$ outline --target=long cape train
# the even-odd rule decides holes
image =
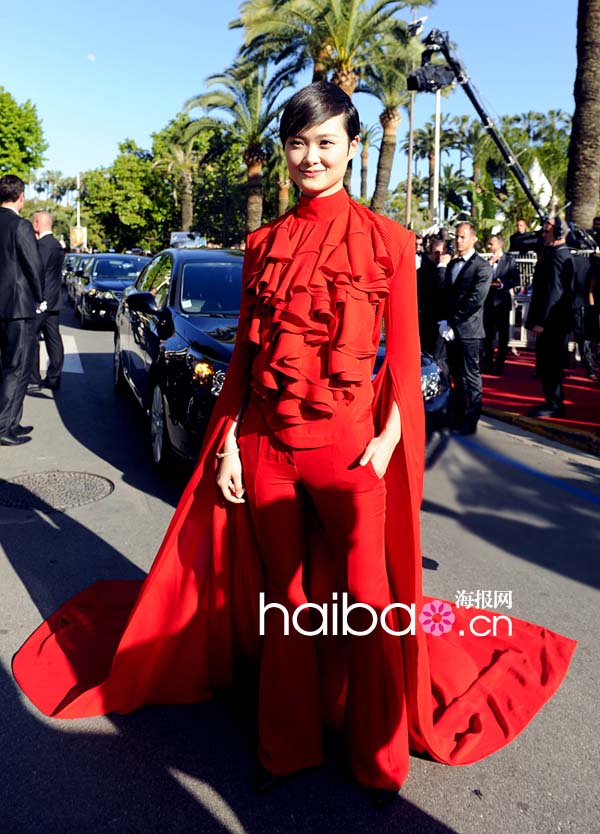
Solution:
[[[146,581],[99,581],[67,602],[29,637],[13,659],[13,673],[22,690],[46,716],[76,718],[113,712],[127,713],[147,704],[196,703],[231,685],[238,662],[256,662],[259,654],[258,602],[262,579],[248,504],[223,506],[215,485],[216,454],[238,408],[239,392],[247,383],[247,364],[235,352],[223,390],[219,396],[197,467],[184,492]],[[512,617],[512,636],[473,637],[468,625],[474,616],[491,612],[453,607],[457,622],[449,633],[433,637],[418,626],[414,635],[402,637],[411,748],[444,763],[457,765],[475,762],[512,741],[557,689],[568,667],[576,642],[536,625]],[[384,423],[393,397],[401,411],[402,436],[386,472],[387,499],[386,546],[389,579],[395,601],[414,604],[418,613],[427,599],[422,597],[419,522],[423,474],[423,408],[418,367],[418,343],[412,234],[379,218],[374,221],[395,258],[403,296],[396,308],[394,325],[406,349],[387,356],[375,382],[374,414],[376,427]],[[317,530],[314,546],[321,546]]]

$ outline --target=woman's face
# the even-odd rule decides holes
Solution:
[[[285,144],[286,159],[291,178],[304,195],[315,197],[331,195],[342,188],[344,175],[349,160],[355,156],[359,142],[358,135],[350,143],[344,124],[344,116],[340,114],[304,131],[300,135],[288,137]]]

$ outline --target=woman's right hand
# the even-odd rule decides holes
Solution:
[[[228,501],[232,503],[245,503],[243,496],[245,491],[242,479],[242,468],[240,454],[238,453],[225,456],[221,459],[216,478],[216,482],[224,497]]]

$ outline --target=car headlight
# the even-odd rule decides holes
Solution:
[[[95,288],[91,288],[91,289],[85,291],[85,293],[89,296],[94,296],[97,294],[97,290]]]
[[[441,374],[438,367],[434,367],[422,371],[421,376],[421,387],[424,400],[427,401],[437,396],[441,393]]]
[[[225,378],[225,372],[220,370],[216,370],[208,361],[198,361],[193,366],[193,373],[194,379],[204,384],[210,384],[210,393],[217,397],[220,392]]]
[[[96,297],[100,299],[111,299],[115,298],[114,293],[111,291],[105,290],[107,291],[96,291]]]
[[[200,361],[195,364],[193,370],[195,378],[201,379],[205,379],[209,377],[215,373],[214,369],[209,363],[204,361]]]

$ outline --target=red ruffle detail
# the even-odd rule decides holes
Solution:
[[[262,397],[272,399],[274,412],[284,425],[297,425],[311,419],[333,416],[337,400],[353,400],[352,386],[368,381],[378,345],[384,302],[388,295],[393,268],[380,233],[368,211],[349,200],[341,212],[326,221],[312,222],[300,219],[292,211],[274,224],[260,242],[251,267],[247,290],[257,296],[248,338],[260,348],[253,363],[253,389]]]

